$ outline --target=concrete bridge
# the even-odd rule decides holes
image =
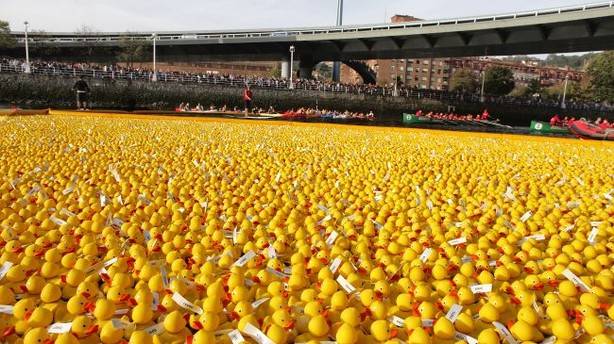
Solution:
[[[157,55],[160,61],[269,60],[288,60],[290,46],[294,46],[302,77],[310,76],[314,66],[320,61],[345,61],[362,75],[369,76],[355,60],[374,59],[500,55],[574,52],[614,49],[614,1],[579,6],[475,17],[420,21],[394,24],[278,29],[219,31],[198,31],[156,32]],[[116,55],[127,42],[139,42],[150,45],[153,39],[153,32],[95,32],[91,33],[31,33],[28,38],[31,46],[49,49],[38,49],[46,55],[57,57],[73,57],[108,58]],[[8,53],[21,54],[24,41],[24,32],[12,32],[18,42],[18,48]]]

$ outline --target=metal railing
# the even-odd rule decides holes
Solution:
[[[292,92],[309,91],[339,94],[350,94],[381,97],[396,97],[420,100],[425,99],[434,100],[449,103],[462,104],[481,103],[480,95],[427,89],[398,88],[395,95],[394,88],[359,84],[351,85],[301,79],[295,80],[295,87],[291,91],[288,87],[288,80],[246,77],[232,77],[213,74],[187,74],[172,72],[158,72],[157,83],[176,83],[198,85],[213,87],[226,87],[243,88],[246,83],[255,88]],[[153,72],[146,70],[106,70],[93,68],[67,67],[62,65],[56,66],[38,66],[36,64],[31,66],[31,74],[53,77],[76,78],[82,76],[89,78],[101,80],[129,80],[145,82],[152,82]],[[547,100],[528,98],[504,97],[486,97],[486,103],[490,105],[508,105],[529,106],[539,108],[557,108],[561,103],[557,100]],[[614,111],[614,107],[598,103],[576,102],[567,102],[567,110],[586,110],[610,112]],[[25,74],[25,65],[21,63],[0,63],[0,73]]]
[[[194,31],[156,32],[156,39],[160,41],[205,40],[214,40],[256,38],[279,38],[299,36],[355,32],[388,30],[464,24],[468,23],[491,22],[528,17],[546,16],[572,12],[580,12],[614,7],[614,1],[610,1],[583,5],[563,7],[521,12],[481,16],[433,20],[389,24],[361,25],[354,25],[327,27],[277,29],[236,30],[228,31]],[[140,41],[151,41],[153,32],[131,32],[122,33],[118,32],[82,33],[41,33],[31,32],[29,36],[29,42],[50,43],[65,43],[78,42],[91,43],[114,42],[127,40]],[[24,32],[12,32],[18,43],[24,43]]]

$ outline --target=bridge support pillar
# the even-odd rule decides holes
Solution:
[[[315,66],[315,62],[311,59],[301,59],[299,65],[299,78],[304,79],[310,79],[314,76],[312,74]]]
[[[285,60],[282,60],[281,63],[281,75],[282,79],[288,79],[290,75],[290,65],[289,61]]]

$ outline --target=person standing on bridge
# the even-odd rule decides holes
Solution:
[[[76,93],[76,97],[77,107],[78,110],[86,110],[88,107],[88,101],[90,90],[88,85],[83,76],[81,76],[79,80],[74,84],[73,89]]]
[[[244,89],[243,92],[243,99],[244,103],[245,115],[246,116],[251,112],[253,99],[253,94],[248,84],[246,84]]]

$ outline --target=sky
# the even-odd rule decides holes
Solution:
[[[131,0],[0,0],[0,20],[9,21],[12,30],[23,31],[23,22],[27,20],[32,30],[43,30],[49,32],[74,31],[85,27],[93,31],[119,31],[215,30],[284,27],[322,26],[335,25],[337,0]],[[425,19],[455,18],[459,17],[512,12],[584,4],[592,0],[459,0],[344,0],[344,24],[361,24],[386,22],[393,14],[406,14]]]

